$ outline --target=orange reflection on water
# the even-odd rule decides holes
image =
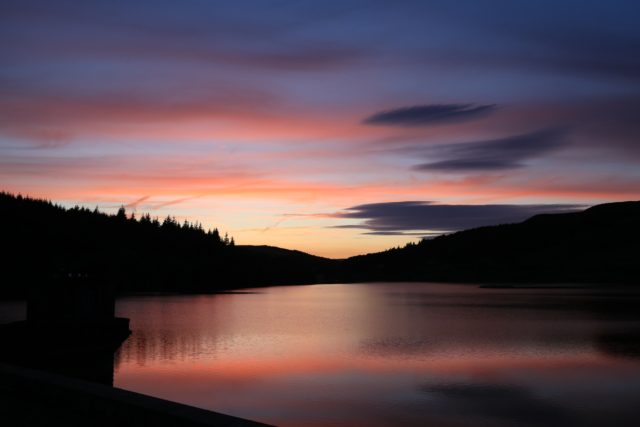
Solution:
[[[502,425],[520,425],[532,409],[541,416],[530,423],[544,425],[603,419],[589,402],[597,401],[600,408],[621,412],[626,420],[639,420],[630,410],[640,394],[640,366],[632,354],[621,354],[609,338],[627,327],[631,334],[639,325],[636,318],[620,319],[600,310],[593,294],[582,291],[525,291],[481,289],[471,286],[423,284],[369,284],[268,288],[249,294],[202,296],[133,298],[119,302],[119,314],[132,316],[134,333],[118,355],[115,386],[278,425],[304,426],[325,425],[476,425],[501,420]],[[505,412],[510,405],[520,411]]]

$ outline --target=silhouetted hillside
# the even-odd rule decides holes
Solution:
[[[66,209],[45,201],[0,193],[0,224],[5,255],[1,260],[2,278],[0,297],[24,296],[29,284],[47,282],[62,275],[81,274],[115,284],[120,292],[150,291],[157,292],[209,292],[240,287],[329,282],[382,281],[563,282],[615,282],[640,283],[640,202],[628,202],[599,205],[577,213],[537,215],[522,223],[485,227],[459,232],[384,252],[354,257],[344,260],[330,260],[301,252],[266,246],[235,246],[232,238],[221,237],[217,230],[204,231],[198,224],[180,223],[170,216],[161,222],[146,216],[136,219],[126,215],[123,208],[114,216],[78,207]]]
[[[78,207],[66,209],[46,201],[0,193],[0,220],[4,255],[1,262],[2,278],[1,296],[24,296],[29,284],[71,274],[87,275],[98,280],[107,280],[116,285],[119,291],[155,291],[189,292],[212,291],[254,285],[308,283],[318,280],[329,261],[299,252],[273,248],[235,247],[232,238],[221,237],[217,229],[206,231],[198,224],[178,223],[172,216],[160,221],[146,215],[136,219],[128,215],[121,208],[116,216]]]
[[[345,272],[348,280],[423,280],[456,281],[531,282],[617,282],[640,283],[640,202],[622,202],[595,206],[582,212],[558,214],[537,215],[522,223],[478,228],[443,236],[379,253],[349,258],[345,264]]]
[[[276,284],[319,283],[336,281],[338,277],[339,261],[315,256],[300,251],[290,250],[269,246],[235,246],[234,251],[237,260],[245,267],[239,266],[237,279],[245,283],[251,283],[263,285]]]

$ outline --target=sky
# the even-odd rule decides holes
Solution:
[[[86,0],[3,0],[0,4],[0,190],[50,199],[65,206],[81,205],[111,213],[123,204],[129,212],[197,221],[229,233],[238,244],[268,244],[336,258],[377,251],[464,228],[523,220],[534,214],[578,209],[597,203],[640,199],[640,8],[638,1],[542,0],[326,1]]]

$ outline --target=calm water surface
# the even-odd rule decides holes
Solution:
[[[571,426],[640,426],[640,318],[638,293],[602,292],[591,289],[483,289],[470,285],[383,283],[262,288],[243,293],[197,296],[130,297],[118,301],[117,315],[131,317],[133,333],[116,357],[115,386],[213,410],[283,426]]]
[[[261,288],[242,293],[199,296],[130,297],[118,300],[117,315],[130,317],[133,333],[115,356],[115,386],[180,402],[282,426],[586,426],[640,426],[640,291],[583,289],[482,289],[473,285],[382,283]],[[0,323],[24,318],[26,308],[22,302],[1,302]]]

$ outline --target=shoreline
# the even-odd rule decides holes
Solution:
[[[152,425],[156,427],[267,427],[270,425],[262,423],[194,407],[126,390],[46,372],[0,363],[0,406],[4,425],[55,426],[129,426]]]

